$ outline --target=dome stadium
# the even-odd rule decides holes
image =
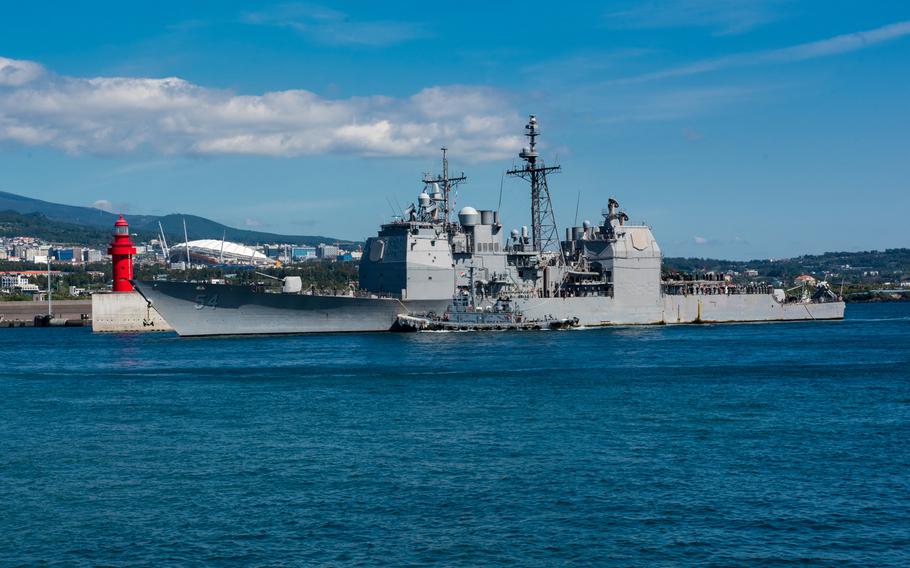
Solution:
[[[204,264],[208,265],[227,264],[245,264],[264,265],[274,262],[261,252],[242,244],[214,239],[203,239],[176,244],[169,247],[169,261],[174,262],[185,262],[188,248],[191,264]]]

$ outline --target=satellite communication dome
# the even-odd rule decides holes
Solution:
[[[459,211],[458,215],[460,224],[463,226],[474,226],[480,224],[480,215],[476,209],[467,205]]]
[[[424,190],[419,194],[418,199],[420,205],[424,207],[429,206],[431,199],[428,193]]]

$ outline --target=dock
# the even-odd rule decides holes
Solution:
[[[0,328],[25,327],[42,326],[42,322],[36,323],[36,318],[46,318],[48,310],[48,305],[46,301],[2,301],[0,305]],[[82,326],[91,324],[92,314],[92,300],[56,300],[52,302],[53,318],[47,322],[54,325]]]

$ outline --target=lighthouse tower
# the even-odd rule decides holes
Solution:
[[[133,278],[133,267],[132,260],[137,251],[130,237],[128,223],[121,214],[119,218],[115,223],[112,240],[107,253],[112,256],[113,266],[113,292],[133,292],[133,287],[129,280]]]
[[[130,237],[128,222],[121,215],[115,223],[112,239],[108,250],[113,262],[113,280],[112,293],[92,293],[92,329],[96,332],[118,332],[163,331],[172,329],[146,299],[134,290],[130,281],[133,277],[133,257],[137,251]]]

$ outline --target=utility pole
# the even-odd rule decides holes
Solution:
[[[48,250],[47,259],[47,282],[48,304],[48,318],[52,317],[52,296],[51,275],[50,254],[50,250]]]
[[[185,268],[185,272],[187,281],[189,280],[190,260],[190,250],[188,238],[187,234],[187,230],[185,218],[183,218],[183,227],[185,239],[186,264]]]

